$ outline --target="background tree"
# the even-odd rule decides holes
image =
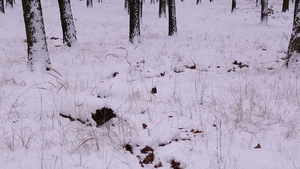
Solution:
[[[42,9],[40,0],[22,0],[23,12],[24,19],[26,31],[28,51],[28,65],[30,66],[31,70],[32,71],[33,71],[37,69],[44,70],[42,69],[50,70],[50,62],[47,45],[44,25],[42,13]]]
[[[14,0],[6,0],[6,7],[10,7],[13,8],[14,2]]]
[[[261,0],[261,23],[263,24],[267,24],[268,20],[268,0]]]
[[[60,13],[61,23],[63,34],[63,43],[70,47],[76,42],[76,33],[73,18],[72,13],[70,0],[58,0],[59,7],[60,9]]]
[[[236,10],[236,0],[232,0],[232,4],[231,13],[235,12]]]
[[[300,0],[296,0],[295,3],[294,13],[293,26],[291,37],[288,48],[286,63],[286,66],[289,66],[289,63],[292,62],[294,63],[299,62],[300,56],[300,4],[299,2]]]
[[[4,4],[4,0],[0,0],[0,12],[5,13]]]
[[[93,1],[91,0],[87,0],[87,5],[88,9],[89,7],[93,7]]]
[[[201,3],[201,0],[197,0],[196,3],[197,4]]]
[[[176,17],[176,13],[175,0],[168,0],[168,4],[169,20],[169,31],[168,35],[171,36],[177,33],[177,28]]]
[[[130,15],[129,32],[129,41],[132,43],[136,41],[138,41],[139,43],[140,39],[139,40],[140,36],[140,0],[129,0]]]
[[[289,0],[283,0],[282,12],[285,12],[289,10]]]
[[[162,16],[166,17],[166,0],[159,0],[159,18],[163,17]]]

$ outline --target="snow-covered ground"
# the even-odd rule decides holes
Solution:
[[[86,1],[72,0],[72,8],[77,34],[78,43],[72,48],[63,45],[57,0],[42,0],[43,12],[50,58],[52,63],[52,70],[48,72],[30,72],[26,62],[27,48],[21,1],[17,0],[15,9],[6,9],[6,14],[0,14],[0,169],[38,169],[72,169],[76,168],[95,169],[109,168],[124,169],[151,168],[158,167],[166,169],[177,166],[188,169],[300,169],[300,83],[299,72],[284,68],[283,58],[287,49],[292,26],[294,4],[290,2],[290,12],[281,13],[282,0],[268,1],[274,13],[270,14],[267,26],[260,24],[260,9],[253,0],[238,0],[236,13],[231,13],[231,1],[215,0],[211,3],[204,1],[196,6],[196,0],[176,0],[178,36],[168,37],[168,18],[158,18],[158,3],[150,5],[150,0],[146,0],[141,27],[141,43],[130,44],[128,38],[129,22],[127,13],[124,9],[124,0],[103,0],[102,4],[94,0],[94,8],[86,8]],[[90,114],[103,107],[114,109],[117,117],[97,128]],[[91,122],[93,127],[61,117],[60,113]],[[150,92],[156,87],[157,93]]]

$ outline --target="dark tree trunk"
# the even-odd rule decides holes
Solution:
[[[5,13],[4,2],[4,0],[0,0],[0,11],[1,13]]]
[[[236,10],[236,0],[232,0],[232,4],[231,13],[234,13]]]
[[[197,0],[196,3],[197,4],[201,3],[201,0]]]
[[[143,8],[143,0],[140,0],[140,8],[139,12],[140,14],[140,18],[142,18]]]
[[[166,0],[159,0],[159,18],[163,17],[162,16],[166,18]]]
[[[58,0],[59,7],[60,9],[60,13],[61,23],[63,34],[63,43],[70,47],[76,42],[76,33],[73,18],[72,13],[70,0]]]
[[[285,12],[289,10],[289,0],[283,0],[282,12]]]
[[[175,34],[177,34],[177,28],[176,17],[176,13],[175,0],[168,0],[168,4],[169,20],[169,31],[168,35],[171,36]]]
[[[50,68],[50,62],[47,45],[44,25],[42,13],[42,9],[40,0],[22,0],[23,12],[24,19],[26,31],[27,40],[28,52],[28,65],[30,66],[31,70],[32,71],[39,69],[37,70],[49,70]]]
[[[290,66],[289,65],[290,62],[294,63],[298,63],[300,58],[300,4],[299,2],[300,0],[296,0],[295,2],[294,17],[293,24],[293,28],[290,41],[289,43],[287,55],[286,66]]]
[[[6,0],[6,7],[10,7],[13,8],[14,2],[14,0]]]
[[[267,24],[268,20],[268,0],[261,0],[261,23],[263,24]]]
[[[140,41],[139,37],[140,39],[140,0],[129,0],[130,15],[129,36],[129,41],[132,43],[136,42],[135,41],[139,42]]]
[[[87,0],[87,5],[88,9],[89,7],[93,7],[93,0]]]

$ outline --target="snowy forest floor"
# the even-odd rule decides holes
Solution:
[[[72,8],[77,34],[78,43],[72,48],[63,45],[58,4],[56,0],[42,0],[43,12],[50,58],[53,70],[46,72],[30,72],[26,62],[27,45],[21,1],[17,0],[15,8],[6,10],[6,14],[0,14],[0,169],[28,168],[59,169],[72,169],[76,168],[95,169],[109,168],[124,169],[151,168],[158,167],[162,168],[209,169],[300,169],[300,86],[299,71],[285,68],[283,58],[287,49],[292,28],[293,10],[294,3],[290,3],[290,12],[281,13],[282,0],[269,1],[269,6],[274,12],[270,13],[268,25],[260,25],[260,9],[253,0],[238,0],[236,13],[231,13],[231,2],[223,0],[203,1],[197,6],[195,0],[176,1],[178,36],[168,37],[168,18],[158,18],[158,3],[152,4],[146,0],[141,25],[141,43],[130,44],[128,39],[129,23],[127,13],[124,9],[124,0],[103,0],[102,4],[94,0],[94,8],[86,8],[86,1],[72,0]],[[114,109],[117,117],[97,128],[90,114],[103,107]],[[85,125],[77,121],[71,121],[59,115],[60,113],[91,122],[92,126]],[[150,92],[156,87],[157,93]]]

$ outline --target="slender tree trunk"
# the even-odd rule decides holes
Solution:
[[[30,67],[32,72],[33,71],[38,69],[39,70],[50,70],[50,62],[47,45],[44,25],[42,13],[42,9],[40,0],[22,0],[23,12],[27,38],[28,54],[28,64]]]
[[[268,0],[261,0],[261,23],[266,25],[268,21]]]
[[[88,8],[93,7],[93,0],[87,0],[87,6]]]
[[[13,0],[6,0],[6,7],[10,7],[13,8],[14,2]]]
[[[177,28],[176,17],[176,13],[175,0],[168,0],[168,4],[169,18],[169,31],[168,35],[171,36],[175,34],[177,34]]]
[[[159,18],[163,17],[162,16],[166,18],[166,0],[159,0]]]
[[[4,0],[0,0],[0,11],[1,13],[5,13]]]
[[[155,4],[155,0],[150,0],[150,4]]]
[[[129,0],[130,15],[129,36],[129,41],[132,43],[136,42],[134,41],[140,42],[140,0]]]
[[[196,3],[197,4],[201,3],[201,0],[197,0]]]
[[[289,0],[283,0],[282,12],[285,12],[289,10]]]
[[[298,66],[300,66],[298,62],[300,62],[300,4],[299,2],[300,0],[296,0],[295,3],[294,13],[293,26],[291,37],[288,48],[286,63],[286,66],[289,66],[290,63],[298,63],[297,67]]]
[[[232,0],[232,4],[231,13],[234,13],[236,10],[236,0]]]
[[[139,12],[140,14],[140,18],[142,18],[143,12],[143,0],[140,0],[140,8]]]
[[[60,13],[61,23],[63,34],[63,43],[70,47],[75,43],[76,43],[76,33],[73,18],[72,13],[70,0],[58,0],[59,7],[60,9]]]

